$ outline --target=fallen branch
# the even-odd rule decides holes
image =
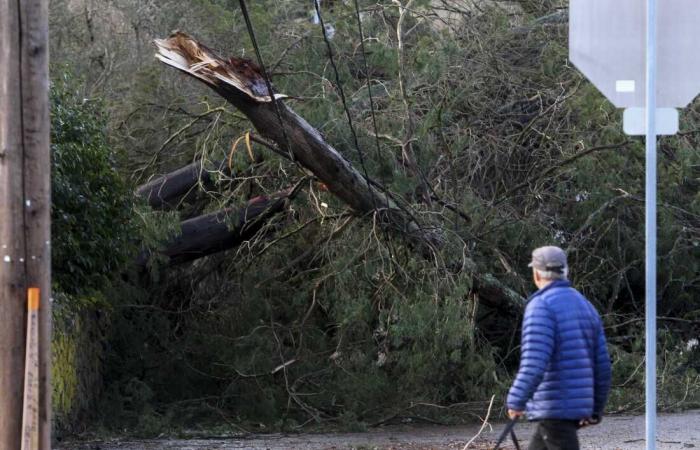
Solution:
[[[205,163],[201,160],[199,160],[170,173],[160,176],[136,189],[135,195],[146,200],[153,209],[168,209],[177,207],[177,203],[190,192],[200,183],[206,186],[213,182],[211,172],[205,167]],[[225,159],[212,166],[225,174],[230,174]]]
[[[231,175],[231,169],[226,158],[209,165],[203,161],[199,160],[167,174],[160,176],[137,188],[135,192],[136,196],[145,199],[153,209],[173,209],[177,207],[179,202],[191,192],[200,184],[206,187],[211,187],[214,181],[211,174],[218,172],[226,176]],[[289,155],[280,150],[275,144],[253,134],[249,134],[250,140],[262,145],[282,157],[289,158]]]
[[[279,115],[266,90],[264,78],[255,64],[247,60],[237,58],[223,59],[206,47],[184,33],[176,32],[168,38],[154,40],[158,51],[156,56],[159,60],[188,74],[205,83],[247,116],[261,135],[276,143],[279,148],[287,152],[299,164],[311,172],[327,186],[329,190],[359,214],[376,213],[381,217],[383,225],[404,236],[427,258],[436,247],[442,246],[441,237],[433,230],[422,227],[406,210],[401,208],[384,192],[374,186],[334,148],[324,140],[320,133],[286,105],[278,102]],[[287,96],[274,93],[276,100]]]
[[[482,421],[482,425],[476,434],[467,442],[463,448],[463,450],[467,450],[472,443],[478,438],[484,429],[489,423],[488,422],[495,397],[495,395],[492,395],[488,408],[486,415]]]
[[[320,132],[314,128],[285,104],[277,101],[287,96],[274,93],[274,104],[267,90],[265,81],[258,67],[250,61],[238,58],[223,59],[185,33],[177,32],[166,39],[155,39],[157,50],[156,57],[164,63],[188,74],[204,83],[245,114],[262,136],[275,143],[279,149],[325,184],[328,190],[349,206],[357,214],[375,214],[382,226],[404,237],[414,249],[427,259],[435,259],[435,251],[445,245],[444,235],[438,229],[422,227],[409,211],[399,206],[390,193],[375,182],[364,177],[357,169],[323,138]],[[473,288],[478,293],[483,303],[494,306],[503,312],[516,313],[522,309],[522,297],[489,274],[481,274],[476,271],[476,264],[466,257],[458,266],[475,274]]]
[[[252,199],[242,208],[228,208],[209,214],[186,220],[181,223],[181,233],[163,246],[157,253],[167,258],[167,266],[180,264],[235,247],[252,238],[267,224],[272,217],[284,211],[288,200],[296,194],[297,189],[289,189],[270,196],[262,196]],[[138,265],[145,266],[149,259],[150,253],[143,252],[137,260]]]

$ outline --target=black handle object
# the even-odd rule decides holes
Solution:
[[[521,450],[519,443],[513,429],[512,428],[510,434],[514,445],[516,449],[517,450]]]
[[[521,450],[516,436],[514,432],[514,428],[517,421],[518,417],[511,419],[505,427],[500,436],[493,450],[498,450],[505,439],[509,434],[517,450]]]

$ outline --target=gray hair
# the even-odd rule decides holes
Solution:
[[[552,270],[543,270],[533,267],[536,273],[542,278],[546,280],[566,280],[568,275],[568,267],[564,267],[561,272]]]

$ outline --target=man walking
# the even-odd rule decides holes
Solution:
[[[539,248],[533,251],[531,264],[534,281],[538,289],[528,300],[522,326],[521,357],[520,368],[507,397],[508,414],[512,419],[526,414],[528,419],[537,422],[537,427],[529,446],[529,450],[579,450],[577,431],[579,427],[599,423],[611,386],[611,366],[601,319],[594,307],[586,298],[573,288],[567,279],[568,269],[566,254],[558,247],[549,246]]]

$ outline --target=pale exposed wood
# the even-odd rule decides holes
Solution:
[[[297,163],[310,171],[326,185],[329,190],[360,214],[376,212],[385,226],[397,231],[424,255],[429,257],[433,248],[440,245],[440,240],[433,230],[423,228],[409,213],[399,207],[389,196],[367,180],[357,169],[323,138],[319,132],[284,103],[277,101],[277,108],[268,96],[262,96],[258,88],[253,96],[248,88],[242,90],[241,86],[264,86],[264,80],[255,65],[248,61],[234,58],[225,60],[206,47],[184,33],[178,32],[165,39],[155,41],[158,51],[157,56],[161,61],[190,75],[205,83],[246,115],[261,135],[277,144],[279,148],[289,153]]]
[[[21,428],[27,286],[36,286],[49,297],[50,287],[50,180],[48,78],[48,0],[0,0],[0,297],[0,315],[5,321],[0,328],[0,449],[16,449],[20,441]],[[40,441],[42,450],[50,450],[51,414],[50,363],[50,304],[46,302],[39,314],[40,408]]]
[[[27,336],[25,350],[24,394],[23,403],[22,434],[21,450],[39,450],[39,375],[39,331],[38,327],[40,299],[39,288],[30,288],[28,294],[28,305]]]

